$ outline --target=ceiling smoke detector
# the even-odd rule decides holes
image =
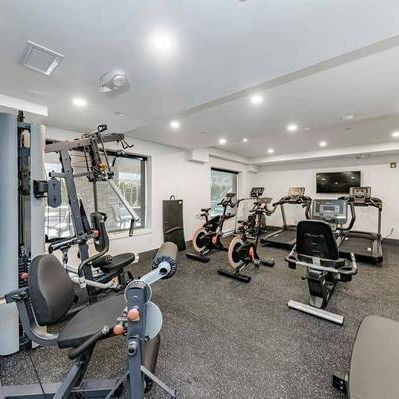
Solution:
[[[31,41],[28,41],[18,62],[25,67],[44,74],[50,76],[61,62],[63,60],[64,56],[43,46],[42,46]]]
[[[118,70],[114,71],[106,73],[100,77],[100,93],[114,93],[118,94],[126,92],[130,87],[127,75],[125,72]]]

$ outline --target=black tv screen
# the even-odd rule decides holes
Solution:
[[[317,173],[316,175],[317,193],[336,193],[340,194],[349,193],[351,187],[357,187],[361,186],[361,171],[349,171],[347,172],[321,173]]]

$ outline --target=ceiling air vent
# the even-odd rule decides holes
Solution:
[[[20,64],[28,68],[44,74],[48,76],[52,74],[55,69],[63,59],[64,56],[42,46],[30,41],[28,41],[19,61]]]

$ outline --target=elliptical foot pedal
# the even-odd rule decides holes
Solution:
[[[186,256],[187,258],[202,262],[203,263],[208,263],[210,261],[210,257],[196,254],[188,253],[186,253]]]
[[[219,269],[217,270],[218,274],[246,283],[248,283],[251,281],[251,277],[246,275],[231,272],[224,269]]]

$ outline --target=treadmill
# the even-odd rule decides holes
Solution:
[[[371,187],[351,187],[349,197],[342,197],[355,206],[364,207],[372,206],[378,209],[378,222],[377,233],[358,231],[347,231],[339,248],[341,256],[348,257],[350,253],[354,253],[355,257],[360,260],[373,263],[380,263],[383,259],[382,245],[381,226],[382,200],[371,196]]]
[[[305,187],[290,187],[287,196],[282,197],[280,200],[273,204],[274,209],[273,212],[280,206],[283,223],[283,228],[271,233],[260,240],[263,245],[270,246],[279,247],[291,249],[295,245],[297,226],[295,225],[287,225],[285,210],[285,205],[289,204],[292,205],[301,205],[305,210],[305,215],[306,219],[310,219],[310,210],[312,202],[311,198],[305,195]]]

